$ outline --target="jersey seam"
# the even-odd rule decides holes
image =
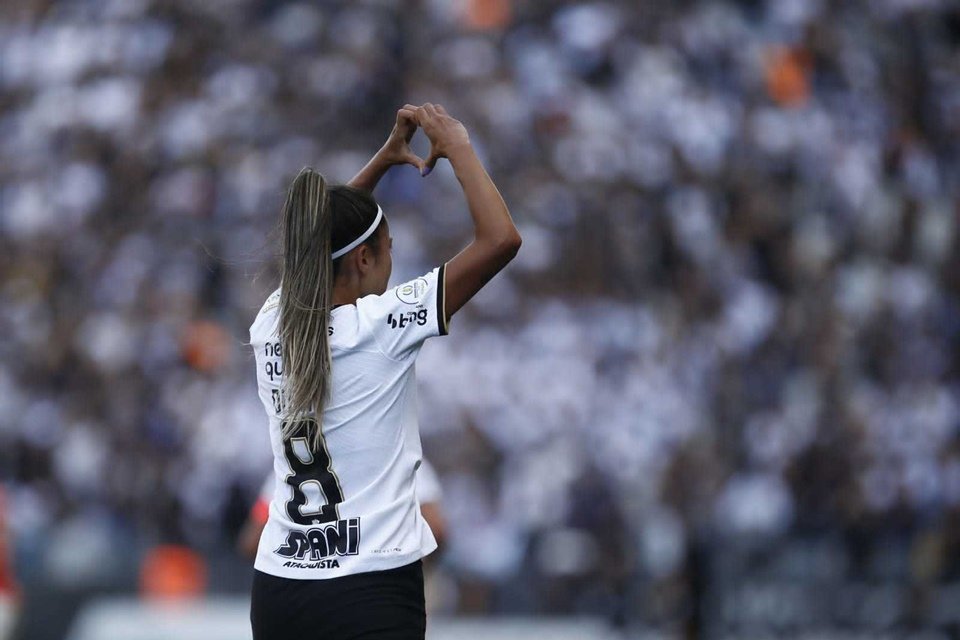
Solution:
[[[405,359],[396,358],[390,355],[385,351],[380,343],[377,333],[374,327],[367,325],[379,353],[384,357],[393,362],[398,363],[402,363]],[[360,322],[366,323],[366,319],[365,314],[358,314]]]
[[[378,350],[367,349],[352,347],[339,346],[335,346],[331,345],[330,348],[331,350],[355,352],[380,354],[385,355],[379,349],[379,344],[378,346]]]

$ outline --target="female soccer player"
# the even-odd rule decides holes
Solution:
[[[501,196],[475,154],[465,127],[438,105],[429,104],[402,107],[387,143],[347,186],[330,185],[315,170],[303,169],[290,186],[281,216],[283,252],[280,288],[269,296],[251,327],[251,342],[255,352],[259,393],[269,418],[276,487],[256,556],[251,612],[254,639],[338,638],[423,639],[426,632],[421,558],[434,550],[436,543],[417,506],[414,481],[421,458],[413,364],[425,339],[447,333],[448,320],[517,254],[521,240]],[[426,176],[440,158],[447,158],[461,184],[474,225],[473,242],[449,261],[418,278],[387,290],[392,267],[389,228],[384,213],[369,192],[392,164],[414,164]],[[414,156],[407,145],[419,126],[432,144],[426,162]]]

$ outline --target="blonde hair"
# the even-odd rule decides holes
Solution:
[[[320,420],[330,395],[332,361],[328,339],[334,282],[341,259],[333,260],[334,243],[345,247],[373,223],[378,205],[369,193],[345,185],[329,185],[321,174],[308,167],[301,170],[290,186],[281,214],[282,240],[281,283],[278,336],[282,345],[283,373],[282,391],[284,420],[281,434],[284,442],[305,429],[309,448],[315,452],[322,447]],[[374,233],[365,243],[377,250],[379,246],[378,234]]]
[[[328,399],[332,365],[327,333],[331,309],[334,276],[331,255],[331,217],[326,179],[310,168],[304,168],[295,178],[289,189],[282,213],[282,238],[283,254],[279,311],[279,336],[283,351],[283,371],[282,396],[284,400],[284,417],[282,436],[285,441],[313,423],[313,432],[307,434],[310,450],[316,450],[320,445],[320,434],[315,422],[306,419],[312,415],[321,416]]]

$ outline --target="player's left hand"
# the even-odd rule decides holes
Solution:
[[[409,145],[410,141],[419,127],[416,115],[417,107],[408,104],[398,110],[395,125],[381,151],[388,162],[392,165],[409,164],[422,171],[424,164],[423,159],[413,153]]]

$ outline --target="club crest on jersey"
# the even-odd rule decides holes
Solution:
[[[344,556],[359,554],[360,528],[360,518],[351,518],[311,528],[305,531],[293,530],[288,533],[286,541],[273,552],[291,560],[283,566],[297,568],[339,568],[339,562],[335,559],[324,559],[330,556]]]
[[[399,300],[405,304],[416,305],[427,291],[428,284],[425,278],[418,278],[413,281],[400,286],[396,290],[396,294]]]

